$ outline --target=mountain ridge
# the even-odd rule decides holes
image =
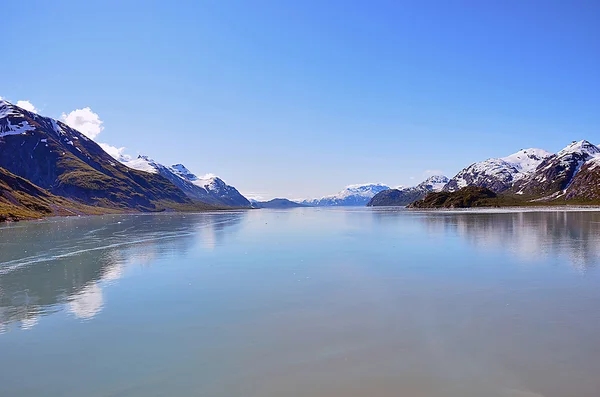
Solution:
[[[266,201],[255,201],[257,200],[252,201],[252,207],[254,208],[277,209],[300,208],[310,207],[307,205],[303,204],[284,198],[276,198]]]
[[[207,204],[197,203],[189,198],[178,188],[162,176],[131,169],[117,161],[107,153],[96,143],[78,131],[59,121],[18,107],[4,100],[0,100],[0,166],[10,172],[55,195],[65,197],[87,205],[116,209],[127,209],[141,211],[161,211],[168,209],[196,208],[200,210],[210,208]]]
[[[489,188],[495,192],[500,193],[511,188],[514,183],[519,180],[525,178],[536,169],[543,160],[552,154],[542,149],[531,148],[521,150],[508,156],[500,158],[492,158],[471,164],[460,171],[453,177],[443,189],[445,191],[452,192],[467,186],[476,186]]]
[[[393,189],[385,190],[376,194],[367,204],[368,207],[381,206],[405,206],[417,200],[424,198],[428,193],[433,192],[441,191],[448,182],[448,178],[442,175],[435,175],[428,178],[424,181],[415,186],[399,189]]]
[[[367,183],[365,184],[358,184],[348,185],[342,190],[336,194],[314,199],[306,199],[299,202],[309,206],[365,206],[370,200],[376,194],[384,190],[389,190],[390,187],[381,183]]]
[[[586,140],[574,141],[557,153],[546,158],[536,169],[536,170],[525,178],[516,182],[510,190],[515,193],[530,196],[546,196],[549,198],[557,198],[563,195],[573,198],[580,195],[575,193],[569,194],[569,189],[573,181],[577,179],[577,175],[584,165],[591,160],[595,161],[600,158],[600,148]],[[595,167],[590,169],[586,167],[587,174],[594,173]],[[578,182],[579,185],[583,182]]]
[[[120,161],[129,168],[160,175],[164,177],[184,192],[189,197],[209,204],[233,207],[250,207],[251,203],[236,189],[232,186],[228,185],[221,179],[215,176],[211,176],[207,178],[200,178],[187,169],[183,164],[177,164],[170,166],[166,166],[155,161],[148,156],[143,155],[139,155],[136,159]]]

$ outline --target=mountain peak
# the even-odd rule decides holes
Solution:
[[[180,172],[187,173],[192,173],[182,164],[180,163],[170,166],[174,169]]]
[[[38,117],[35,113],[31,113],[3,99],[0,102],[0,137],[11,135],[19,135],[36,129],[31,125],[30,121]]]
[[[158,168],[157,163],[148,156],[144,155],[139,155],[136,159],[126,161],[122,161],[123,164],[130,168],[150,173],[158,173]]]
[[[12,104],[9,102],[3,99],[0,99],[0,117],[5,117],[5,115],[3,114],[6,110],[4,109],[8,109]]]
[[[574,141],[559,152],[557,154],[558,157],[574,153],[580,153],[588,156],[593,157],[600,154],[600,148],[586,140],[582,140],[578,141]]]
[[[444,186],[449,182],[449,178],[443,175],[432,175],[418,185],[417,184],[417,188],[429,188],[434,191],[441,191]]]
[[[181,163],[175,164],[170,166],[166,166],[155,161],[145,155],[139,155],[136,159],[121,162],[130,168],[151,173],[156,173],[164,177],[176,186],[180,188],[185,194],[194,199],[210,204],[222,205],[240,207],[246,207],[250,206],[250,202],[244,197],[232,186],[227,185],[223,180],[211,174],[208,174],[202,177],[198,177],[194,174]]]
[[[526,149],[522,149],[517,152],[505,157],[499,159],[514,167],[518,172],[527,174],[533,172],[543,160],[552,155],[553,154],[543,149],[535,148],[530,148]]]
[[[379,186],[386,186],[385,184],[379,183],[363,183],[361,184],[354,184],[348,185],[344,188],[349,189],[353,189],[366,187]]]
[[[521,150],[508,156],[500,158],[491,158],[480,162],[474,163],[462,170],[449,181],[444,190],[449,191],[455,191],[467,186],[472,186],[485,187],[497,192],[501,192],[507,190],[517,181],[525,178],[532,174],[543,161],[552,156],[552,154],[542,149],[530,148]]]
[[[574,141],[556,154],[547,159],[526,179],[519,181],[513,186],[513,190],[518,194],[533,195],[540,195],[544,194],[548,197],[559,194],[564,194],[585,164],[593,160],[600,158],[600,148],[585,140]],[[594,168],[587,167],[591,170]]]
[[[199,186],[196,182],[200,179],[182,164],[178,163],[171,166],[170,168],[172,172],[181,178],[182,178]]]

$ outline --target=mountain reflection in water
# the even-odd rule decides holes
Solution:
[[[21,328],[28,329],[37,324],[39,317],[65,309],[77,318],[90,320],[104,308],[103,285],[119,280],[130,267],[151,265],[154,259],[166,255],[183,255],[197,243],[208,249],[213,248],[227,236],[222,230],[241,222],[245,212],[229,212],[216,214],[177,214],[137,215],[54,219],[43,222],[22,223],[0,229],[2,253],[0,265],[0,333],[11,323],[19,323]]]

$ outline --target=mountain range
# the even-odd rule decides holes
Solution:
[[[413,207],[426,208],[461,206],[457,202],[470,202],[480,206],[528,205],[581,204],[600,204],[600,148],[586,140],[574,141],[555,154],[539,149],[526,149],[504,158],[486,160],[482,162],[472,164],[461,171],[444,186],[442,193],[458,193],[453,195],[437,194],[414,203]],[[483,188],[485,190],[465,190],[471,187]]]
[[[183,165],[176,179],[165,177],[158,169],[163,169],[157,164],[152,170],[125,164],[109,155],[95,142],[63,122],[23,109],[4,100],[0,100],[0,181],[3,187],[0,191],[7,209],[10,202],[10,211],[2,211],[5,218],[15,219],[48,215],[57,213],[34,205],[44,202],[48,204],[62,198],[62,208],[77,208],[80,213],[87,213],[123,211],[193,211],[238,206],[250,207],[250,203],[233,188],[214,176],[203,181],[189,173],[185,174]],[[25,200],[15,200],[15,193],[22,190],[36,193]],[[194,191],[184,189],[173,183],[186,179]],[[25,190],[23,180],[32,186]],[[20,177],[19,184],[15,184],[14,176]],[[15,190],[14,185],[23,187]],[[6,186],[13,186],[10,190]]]
[[[367,184],[358,184],[346,186],[345,188],[336,194],[314,199],[307,199],[299,201],[302,204],[309,206],[364,206],[378,193],[391,188],[386,185],[378,183],[369,183]]]
[[[150,173],[158,174],[164,177],[184,192],[190,198],[209,204],[234,207],[250,207],[251,203],[234,187],[226,184],[223,180],[218,177],[210,175],[200,178],[191,172],[182,164],[177,164],[170,166],[163,165],[151,159],[147,156],[140,155],[135,159],[129,160],[125,159],[121,162],[127,166],[127,167]]]
[[[251,200],[253,208],[259,208],[280,209],[284,209],[304,207],[308,207],[308,205],[303,204],[296,202],[283,198],[277,198],[267,201],[261,201]]]
[[[191,211],[233,208],[289,208],[297,206],[353,206],[408,205],[434,207],[443,202],[448,206],[474,204],[481,205],[600,204],[600,148],[586,140],[574,141],[555,154],[539,149],[524,149],[505,157],[488,159],[465,167],[449,180],[443,176],[434,176],[413,187],[391,189],[388,185],[377,183],[350,185],[334,195],[294,202],[284,199],[250,203],[236,188],[213,175],[197,176],[181,164],[163,165],[146,156],[134,158],[108,155],[100,145],[65,123],[24,109],[0,99],[0,220],[14,220],[54,215],[87,214],[139,211]]]
[[[378,193],[367,203],[367,206],[405,206],[417,200],[423,199],[428,193],[441,191],[449,181],[447,177],[440,175],[436,175],[428,178],[416,186],[412,187],[385,190]]]

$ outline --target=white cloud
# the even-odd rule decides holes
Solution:
[[[61,117],[61,121],[90,138],[95,140],[95,138],[104,130],[103,123],[98,114],[92,111],[90,107],[83,108],[74,110],[67,114],[62,113]],[[99,146],[112,157],[119,161],[127,161],[131,160],[131,156],[125,154],[125,147],[116,147],[106,143],[102,143],[98,142]]]
[[[19,100],[18,102],[17,100],[16,106],[20,107],[26,110],[31,112],[38,113],[38,110],[30,101],[26,100]]]
[[[95,139],[100,134],[104,128],[102,125],[103,123],[98,114],[92,111],[89,107],[84,107],[86,108],[74,110],[67,114],[63,113],[61,116],[61,121],[82,133],[91,139]]]
[[[98,143],[101,148],[107,153],[114,158],[119,161],[128,161],[132,159],[130,155],[126,154],[125,153],[125,147],[122,147],[118,148],[114,146],[110,145],[106,143]]]
[[[444,175],[444,172],[441,170],[434,169],[432,170],[426,170],[425,169],[424,174],[429,175]]]

